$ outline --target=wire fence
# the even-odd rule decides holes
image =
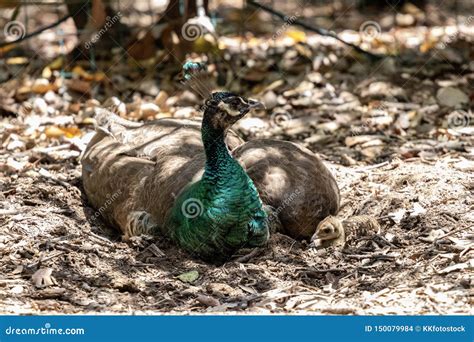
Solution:
[[[167,0],[77,0],[53,1],[5,0],[0,2],[0,24],[4,28],[0,32],[0,57],[21,55],[20,50],[8,43],[27,37],[22,42],[23,46],[31,46],[39,56],[49,58],[70,52],[79,44],[83,44],[83,56],[93,61],[97,56],[98,49],[108,53],[113,49],[126,49],[133,39],[150,31],[155,39],[163,28],[160,23],[168,4]],[[458,24],[466,21],[466,15],[473,12],[473,0],[413,0],[410,2],[402,0],[361,0],[353,1],[303,0],[291,2],[275,0],[260,1],[289,15],[286,22],[291,25],[291,18],[296,17],[322,28],[334,30],[358,29],[362,22],[373,20],[380,23],[384,19],[386,29],[403,19],[401,12],[417,11],[412,2],[421,7],[427,13],[432,13],[445,22]],[[232,31],[237,34],[242,34],[246,31],[276,32],[282,25],[281,20],[268,15],[256,16],[256,9],[243,5],[236,5],[231,1],[211,1],[209,5],[209,14],[219,31],[226,34]],[[99,4],[106,6],[102,28],[91,29],[90,21],[97,21],[101,11]],[[176,2],[179,14],[183,15],[192,0],[180,0]],[[428,26],[436,24],[428,18],[419,24]],[[229,30],[229,17],[234,17],[234,26]],[[46,27],[47,29],[37,36],[35,33]],[[82,17],[77,15],[78,11],[84,12]],[[113,35],[107,29],[113,26]],[[59,21],[65,21],[60,25],[55,25]],[[240,10],[240,15],[235,15]]]

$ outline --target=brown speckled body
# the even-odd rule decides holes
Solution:
[[[341,222],[341,220],[334,216],[329,216],[320,222],[311,240],[320,242],[321,247],[326,248],[330,246],[334,246],[338,248],[344,248],[346,245],[351,243],[362,237],[368,236],[379,233],[381,228],[376,219],[367,215],[359,215],[350,217]]]
[[[101,127],[88,145],[82,160],[84,189],[91,204],[112,224],[119,228],[125,236],[138,235],[147,231],[149,227],[136,228],[135,218],[145,212],[150,215],[150,223],[158,229],[163,229],[166,216],[172,207],[175,198],[185,186],[202,175],[205,160],[200,132],[200,122],[191,120],[164,119],[142,124],[131,123],[125,127],[125,120],[105,111],[101,113],[108,117],[99,116]],[[236,147],[243,141],[234,133],[230,131],[227,135],[227,146]]]
[[[110,223],[118,227],[125,236],[136,235],[154,229],[163,230],[166,217],[173,205],[174,200],[184,187],[202,175],[205,161],[199,122],[192,120],[164,119],[142,124],[130,122],[104,110],[98,116],[98,128],[97,133],[89,144],[82,160],[84,189],[90,202]],[[228,131],[226,142],[235,157],[255,183],[264,204],[272,207],[273,216],[284,233],[296,238],[310,238],[323,218],[338,213],[340,199],[338,187],[332,175],[315,154],[308,150],[290,142],[271,140],[257,140],[244,143],[234,132]],[[146,220],[147,227],[137,227],[137,218],[142,219],[144,214],[149,214]]]
[[[338,186],[333,176],[318,157],[308,149],[293,143],[285,141],[262,139],[247,142],[233,151],[234,156],[245,167],[247,172],[254,182],[259,192],[263,202],[273,207],[283,227],[283,233],[296,238],[308,239],[313,235],[319,222],[329,215],[334,215],[339,211],[340,197]]]

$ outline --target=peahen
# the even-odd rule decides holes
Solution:
[[[250,111],[260,106],[259,102],[246,99],[229,92],[218,92],[210,95],[205,104],[201,130],[202,143],[196,134],[199,126],[193,121],[168,119],[141,125],[120,118],[104,110],[99,110],[97,117],[98,131],[88,146],[82,159],[84,188],[89,200],[107,221],[119,227],[126,237],[144,233],[165,235],[190,253],[207,260],[220,261],[226,260],[241,247],[262,246],[268,239],[268,221],[256,188],[240,164],[232,157],[227,146],[233,147],[241,141],[232,134],[225,136],[230,126]]]
[[[259,139],[246,142],[232,150],[232,154],[244,167],[257,188],[268,212],[270,221],[279,231],[295,238],[309,239],[314,233],[320,221],[328,216],[337,214],[340,206],[340,195],[336,181],[330,172],[313,152],[306,148],[292,142],[267,139]],[[214,86],[205,64],[197,62],[186,62],[183,67],[183,72],[187,87],[205,99]]]
[[[107,221],[121,230],[125,238],[145,233],[152,234],[164,234],[178,240],[182,235],[172,233],[175,221],[169,219],[173,207],[177,209],[176,199],[187,185],[202,178],[206,161],[205,151],[201,137],[201,126],[198,121],[179,119],[163,119],[145,123],[130,122],[100,107],[96,112],[97,132],[89,144],[82,160],[84,187],[90,202]],[[339,208],[340,197],[338,187],[331,173],[311,151],[290,142],[271,140],[256,140],[245,143],[229,128],[225,137],[226,145],[238,162],[242,165],[257,188],[267,213],[269,226],[293,237],[310,238],[321,220],[327,216],[336,214]],[[205,96],[208,88],[200,79],[187,75],[188,81]],[[202,207],[198,201],[187,201],[191,216]],[[210,101],[211,107],[205,106],[206,112],[216,107],[215,101]],[[220,254],[219,258],[226,258],[228,253]],[[220,110],[227,110],[222,103]],[[248,245],[256,244],[254,239]],[[237,96],[227,93],[232,98]]]

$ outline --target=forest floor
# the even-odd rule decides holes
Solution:
[[[82,189],[80,156],[94,132],[91,117],[94,107],[112,105],[122,116],[142,120],[164,117],[187,117],[197,115],[197,98],[176,86],[176,69],[167,61],[145,71],[136,71],[129,65],[110,63],[105,74],[93,73],[71,64],[73,81],[59,79],[52,65],[35,72],[29,70],[0,84],[1,121],[0,126],[0,314],[94,313],[150,314],[157,313],[299,313],[334,314],[472,314],[474,254],[474,118],[472,111],[474,73],[472,36],[434,36],[429,46],[422,45],[431,39],[418,26],[397,31],[401,43],[418,39],[420,46],[397,46],[399,57],[372,63],[352,53],[331,39],[295,31],[285,31],[275,38],[251,38],[247,44],[239,45],[238,38],[222,38],[221,44],[231,57],[220,66],[228,77],[226,87],[265,101],[267,112],[244,119],[235,126],[245,139],[271,137],[299,142],[317,153],[334,174],[342,194],[341,218],[368,214],[379,221],[382,232],[341,251],[310,248],[308,241],[297,241],[285,235],[274,234],[266,247],[243,251],[223,265],[211,265],[191,258],[163,238],[143,236],[124,243],[117,232],[103,223],[95,208],[90,207]],[[395,52],[389,35],[381,34],[366,47]],[[345,34],[353,38],[365,33],[353,31]]]

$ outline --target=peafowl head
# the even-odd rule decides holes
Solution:
[[[220,130],[225,130],[228,128],[251,111],[265,108],[263,104],[255,100],[245,98],[231,92],[214,92],[207,100],[204,107],[204,120],[211,124],[212,128]]]

